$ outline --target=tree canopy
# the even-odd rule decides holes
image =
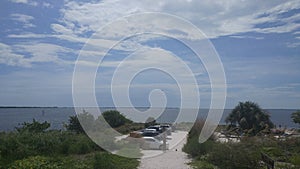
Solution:
[[[145,122],[144,127],[147,128],[150,126],[152,126],[156,124],[156,119],[153,117],[148,117]]]
[[[126,123],[132,123],[132,121],[128,119],[118,111],[116,110],[110,110],[103,112],[102,115],[109,125],[114,128],[117,127],[118,127],[125,124]]]
[[[300,110],[295,111],[297,112],[292,113],[291,117],[294,123],[296,123],[300,124]]]
[[[35,133],[44,132],[50,127],[50,123],[49,123],[46,121],[42,123],[39,122],[34,119],[33,119],[32,123],[28,122],[25,122],[21,124],[21,127],[16,127],[16,130],[19,132],[33,132]]]
[[[240,102],[232,111],[227,117],[226,119],[226,123],[230,123],[232,125],[238,125],[244,132],[248,134],[255,135],[261,131],[265,129],[269,129],[274,127],[273,123],[271,122],[269,114],[262,109],[261,109],[259,105],[255,103],[250,101],[245,101],[247,102]]]
[[[72,131],[78,133],[84,133],[84,131],[81,125],[77,116],[76,115],[74,116],[70,116],[68,122],[69,120],[69,124],[65,125],[65,126],[68,131]]]
[[[85,111],[82,113],[74,116],[70,116],[69,119],[69,123],[65,126],[67,130],[72,131],[78,133],[83,133],[86,131],[93,131],[98,129],[102,125],[102,120],[98,120],[104,118],[107,123],[112,127],[114,128],[119,127],[125,124],[132,123],[132,121],[131,120],[126,118],[126,117],[116,110],[109,110],[102,113],[102,116],[99,116],[96,120],[93,115]]]

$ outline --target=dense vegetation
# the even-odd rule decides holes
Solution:
[[[294,123],[300,124],[300,110],[295,111],[297,112],[292,113],[292,116],[291,117]]]
[[[127,134],[132,131],[140,130],[140,129],[144,128],[144,123],[135,123],[128,119],[123,115],[117,111],[115,110],[110,110],[102,113],[102,116],[100,116],[96,119],[95,120],[94,116],[85,111],[81,114],[79,114],[76,116],[70,116],[69,121],[69,122],[65,127],[67,130],[72,131],[78,133],[85,133],[85,131],[99,131],[99,129],[104,129],[102,128],[108,127],[103,124],[104,120],[108,123],[109,126],[114,128],[117,131],[122,134]],[[84,129],[83,130],[82,123],[84,127]]]
[[[257,105],[246,101],[246,105],[240,103],[232,112],[229,116],[231,124],[236,123],[242,124],[236,127],[241,127],[241,131],[249,132],[252,129],[251,134],[244,135],[238,143],[231,142],[225,143],[216,142],[214,138],[212,137],[207,141],[201,144],[198,142],[200,133],[204,124],[204,120],[197,120],[193,127],[189,132],[187,142],[182,149],[194,159],[190,164],[196,168],[207,169],[219,168],[224,169],[254,169],[267,168],[261,161],[261,152],[266,154],[276,161],[275,167],[285,169],[293,169],[300,168],[300,138],[290,138],[281,140],[274,138],[272,134],[260,136],[256,135],[259,131],[264,129],[256,125],[261,123],[256,119],[261,119],[266,124],[272,124],[260,110],[256,113],[253,111],[258,109]],[[243,125],[244,122],[238,122],[245,117],[249,119],[245,119],[247,125]],[[239,113],[239,119],[233,116]],[[247,127],[250,123],[253,128]],[[244,112],[249,112],[248,116]],[[250,116],[261,116],[259,117],[252,117]],[[250,108],[254,105],[254,109]],[[253,120],[252,124],[249,120]]]
[[[109,125],[114,128],[117,127],[121,126],[127,123],[128,125],[128,123],[132,123],[132,121],[128,119],[123,115],[119,112],[115,110],[108,110],[110,111],[103,112],[102,115]]]
[[[68,168],[77,169],[82,168],[94,168],[99,169],[103,168],[110,169],[114,168],[127,169],[137,168],[139,162],[135,159],[129,159],[111,154],[102,149],[96,144],[84,133],[77,116],[71,116],[69,120],[69,124],[65,125],[67,130],[49,130],[50,124],[46,122],[41,123],[33,119],[32,123],[26,122],[17,127],[15,131],[11,132],[0,132],[0,168],[24,169],[30,168],[34,169],[47,168],[55,169],[59,168],[63,169]],[[87,114],[80,117],[91,118],[91,116]],[[131,128],[127,125],[128,130]],[[129,122],[128,118],[125,122]],[[120,129],[123,126],[119,126]]]
[[[145,122],[144,127],[147,128],[151,126],[153,126],[157,124],[156,121],[157,120],[153,117],[148,117]]]
[[[226,119],[227,124],[229,122],[231,127],[236,127],[237,124],[242,133],[249,135],[255,135],[261,132],[261,131],[268,132],[268,130],[274,126],[272,122],[270,120],[270,116],[265,111],[261,109],[259,105],[253,102],[248,101],[246,102],[240,102],[232,111]]]
[[[278,141],[277,139],[270,137],[261,137],[257,136],[251,137],[243,137],[240,143],[221,143],[215,142],[212,137],[207,141],[201,144],[198,141],[200,132],[203,125],[203,121],[198,120],[195,124],[191,131],[189,132],[187,144],[184,146],[183,151],[184,151],[191,155],[194,159],[191,164],[197,168],[212,168],[218,167],[224,169],[233,169],[231,168],[240,169],[246,169],[265,168],[260,164],[261,158],[261,152],[265,153],[275,160],[282,163],[281,165],[288,163],[282,168],[293,168],[290,164],[294,165],[294,169],[299,168],[300,162],[300,139],[295,138],[289,139],[285,141]]]

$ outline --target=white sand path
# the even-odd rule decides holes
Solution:
[[[140,169],[191,169],[191,168],[187,163],[191,161],[188,157],[186,153],[182,152],[182,148],[186,142],[186,140],[187,132],[183,131],[177,131],[173,133],[172,134],[172,139],[168,140],[170,148],[169,150],[162,154],[159,153],[163,152],[159,150],[143,150],[142,152],[144,155],[142,159],[140,160],[141,162],[139,168]],[[155,156],[152,155],[155,154],[161,154]],[[150,157],[148,156],[154,156]]]

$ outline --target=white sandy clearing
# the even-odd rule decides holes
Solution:
[[[183,131],[177,131],[173,133],[172,134],[172,139],[168,140],[170,149],[163,153],[159,150],[143,150],[142,152],[144,155],[140,162],[140,164],[139,169],[191,169],[191,167],[186,163],[190,162],[190,159],[188,158],[186,153],[182,152],[182,148],[186,142],[186,140],[187,132]],[[155,154],[161,154],[159,155],[153,156]]]

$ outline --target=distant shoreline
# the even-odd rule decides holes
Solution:
[[[52,106],[42,107],[44,106],[0,106],[0,108],[66,108],[64,107]],[[67,108],[73,108],[71,107],[65,107]]]
[[[0,106],[0,110],[2,108],[76,108],[76,107],[68,106]],[[266,111],[271,110],[299,110],[300,108],[265,108],[267,109],[262,109]],[[97,107],[100,108],[107,108],[116,109],[116,107],[112,107],[108,106],[106,107]],[[166,107],[166,109],[180,109],[177,107]],[[136,107],[134,108],[148,109],[151,107]],[[98,108],[96,107],[78,107],[79,108]],[[231,110],[234,108],[224,108],[224,110]],[[133,108],[131,107],[118,107],[121,108]],[[184,109],[195,109],[193,108],[181,108]],[[207,109],[207,110],[210,108],[199,108],[202,109]],[[217,110],[220,108],[217,108],[213,110]],[[158,108],[160,107],[156,107],[154,108]]]

